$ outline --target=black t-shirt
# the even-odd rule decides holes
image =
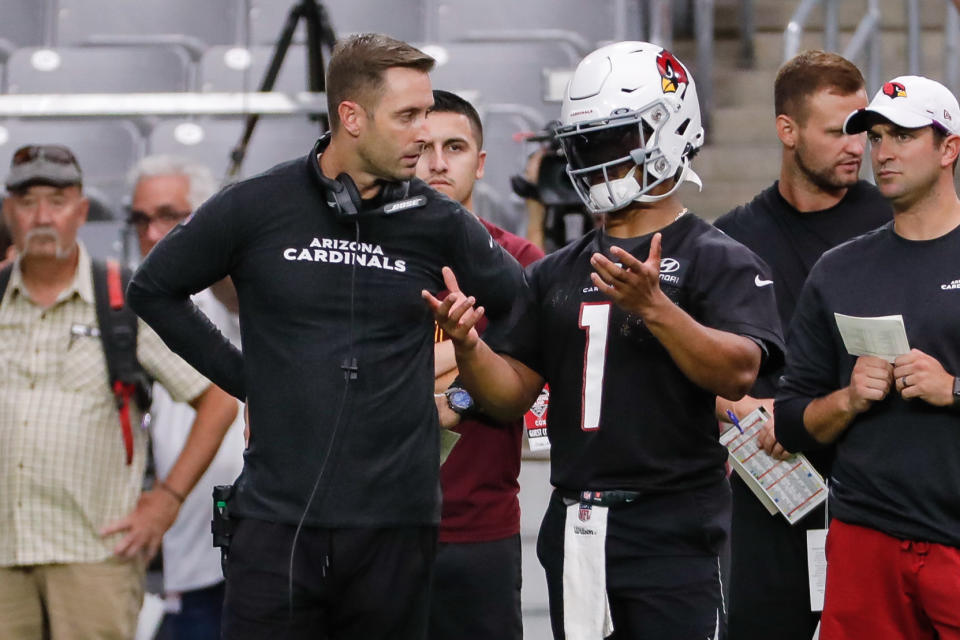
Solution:
[[[522,283],[522,269],[464,208],[414,179],[408,196],[426,198],[426,204],[389,215],[362,215],[354,221],[337,220],[318,179],[314,153],[227,188],[203,205],[187,223],[175,229],[151,251],[129,286],[129,303],[173,349],[227,392],[248,400],[252,433],[232,510],[238,515],[296,524],[303,512],[325,455],[331,453],[320,488],[304,522],[324,526],[380,526],[436,523],[439,519],[439,435],[433,393],[433,317],[420,295],[422,288],[436,293],[443,289],[441,266],[451,265],[463,286],[489,310],[493,322],[508,311]],[[189,301],[188,296],[230,274],[239,295],[243,355],[231,346]],[[356,378],[346,386],[344,365],[356,359]]]
[[[861,181],[849,188],[842,199],[833,207],[820,211],[800,212],[784,199],[778,190],[778,181],[760,193],[749,203],[735,208],[715,221],[715,226],[752,250],[768,264],[772,272],[781,326],[786,330],[793,315],[800,292],[810,270],[824,252],[852,238],[876,228],[892,220],[892,209],[876,188],[868,182]],[[772,397],[779,372],[758,379],[753,395],[757,397]]]
[[[798,297],[811,268],[824,252],[852,238],[879,227],[892,219],[892,208],[876,188],[868,182],[861,181],[849,188],[842,199],[833,207],[820,211],[800,212],[782,197],[776,182],[756,196],[750,203],[737,207],[715,221],[714,225],[758,254],[771,268],[781,325],[785,332],[794,313]],[[774,397],[782,369],[759,377],[750,395],[759,398]],[[809,459],[821,473],[829,474],[832,450],[812,452]]]
[[[819,446],[803,426],[803,414],[809,402],[848,385],[856,357],[846,353],[833,313],[869,317],[902,314],[909,345],[936,358],[951,375],[960,371],[960,227],[933,241],[909,241],[895,234],[891,223],[827,252],[812,270],[801,295],[789,334],[787,366],[775,404],[777,438],[788,450],[803,451]],[[918,399],[904,401],[895,390],[855,419],[837,440],[830,495],[830,513],[845,522],[870,527],[896,537],[960,546],[960,414],[949,408],[938,408]]]
[[[651,235],[623,240],[612,238],[596,230],[526,268],[529,288],[522,304],[516,305],[510,332],[490,338],[491,346],[518,359],[544,377],[551,387],[547,429],[551,440],[552,484],[571,491],[624,489],[648,492],[667,492],[706,486],[723,479],[726,450],[719,444],[714,409],[714,394],[692,383],[675,364],[669,354],[638,317],[623,311],[597,290],[590,279],[590,256],[614,243],[643,261],[648,257]],[[662,230],[661,288],[671,299],[704,326],[752,337],[767,351],[766,366],[780,366],[782,345],[772,286],[757,286],[755,279],[768,279],[768,269],[753,253],[693,215],[686,215]]]

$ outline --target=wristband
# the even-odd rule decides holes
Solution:
[[[176,491],[168,485],[162,480],[157,480],[155,483],[155,487],[161,489],[165,491],[172,496],[181,504],[185,501],[185,496]]]

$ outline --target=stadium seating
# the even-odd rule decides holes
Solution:
[[[148,140],[148,153],[153,154],[160,153],[184,156],[203,163],[210,167],[216,177],[223,177],[229,164],[230,153],[239,141],[243,128],[243,120],[236,118],[222,119],[174,120],[163,121],[154,128]],[[319,134],[319,125],[301,117],[260,118],[249,145],[241,176],[248,177],[263,171],[280,162],[306,154]]]
[[[258,90],[265,74],[267,66],[274,51],[270,46],[260,45],[247,48],[227,46],[212,47],[206,51],[200,61],[199,84],[201,91],[251,91]],[[307,90],[307,48],[303,45],[292,45],[286,54],[274,87],[273,91],[294,92]]]
[[[588,50],[599,41],[636,38],[640,20],[636,17],[637,3],[614,0],[483,0],[439,0],[437,10],[437,36],[440,41],[453,41],[462,40],[478,33],[490,34],[537,30],[560,30],[572,33],[573,37],[583,40]]]
[[[242,7],[245,0],[57,0],[59,6],[56,21],[57,43],[62,46],[109,42],[121,39],[130,44],[173,40],[198,51],[210,45],[242,42]]]
[[[324,0],[323,4],[338,38],[351,33],[370,32],[382,32],[405,41],[419,41],[426,39],[424,0],[391,0],[377,9],[372,2],[359,0]],[[272,44],[276,42],[291,7],[297,4],[297,0],[249,0],[250,6],[249,24],[250,42],[254,44]],[[305,31],[301,22],[297,37],[297,41],[303,41]]]
[[[15,47],[36,46],[47,43],[46,23],[50,7],[50,0],[2,0],[2,17],[0,17],[0,58],[5,58]]]
[[[99,46],[97,47],[21,48],[14,52],[7,64],[7,92],[12,93],[80,93],[163,92],[185,91],[193,88],[193,73],[189,58],[183,50],[177,47],[157,46]]]
[[[477,92],[480,104],[519,104],[535,109],[544,122],[559,110],[557,104],[544,99],[545,86],[544,69],[569,69],[575,67],[579,57],[576,50],[562,42],[512,42],[507,43],[433,43],[420,45],[424,50],[437,59],[437,66],[432,75],[432,86],[457,92],[466,91]]]

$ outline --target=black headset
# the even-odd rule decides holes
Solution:
[[[363,210],[363,202],[358,189],[350,175],[343,173],[332,179],[324,175],[317,160],[317,156],[323,152],[330,143],[331,135],[329,132],[319,138],[308,161],[314,176],[323,189],[327,204],[333,209],[338,220],[348,222],[363,216],[376,216],[389,215],[400,210],[426,205],[426,198],[420,197],[407,203],[397,203],[408,199],[411,181],[382,181],[380,194],[383,205],[373,209]],[[390,206],[399,204],[407,206]]]

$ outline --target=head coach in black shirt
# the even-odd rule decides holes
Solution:
[[[522,282],[522,270],[469,212],[413,177],[426,136],[425,118],[434,101],[428,74],[434,60],[407,44],[376,34],[363,34],[337,43],[327,70],[330,129],[307,154],[221,191],[155,247],[134,277],[129,290],[129,303],[177,353],[230,393],[249,402],[251,437],[229,509],[240,518],[230,548],[223,627],[224,638],[267,638],[282,630],[287,638],[422,638],[439,515],[439,432],[433,394],[433,320],[419,292],[443,290],[441,267],[451,265],[494,320],[509,308]],[[243,353],[235,349],[190,302],[188,296],[229,275],[238,292]]]

